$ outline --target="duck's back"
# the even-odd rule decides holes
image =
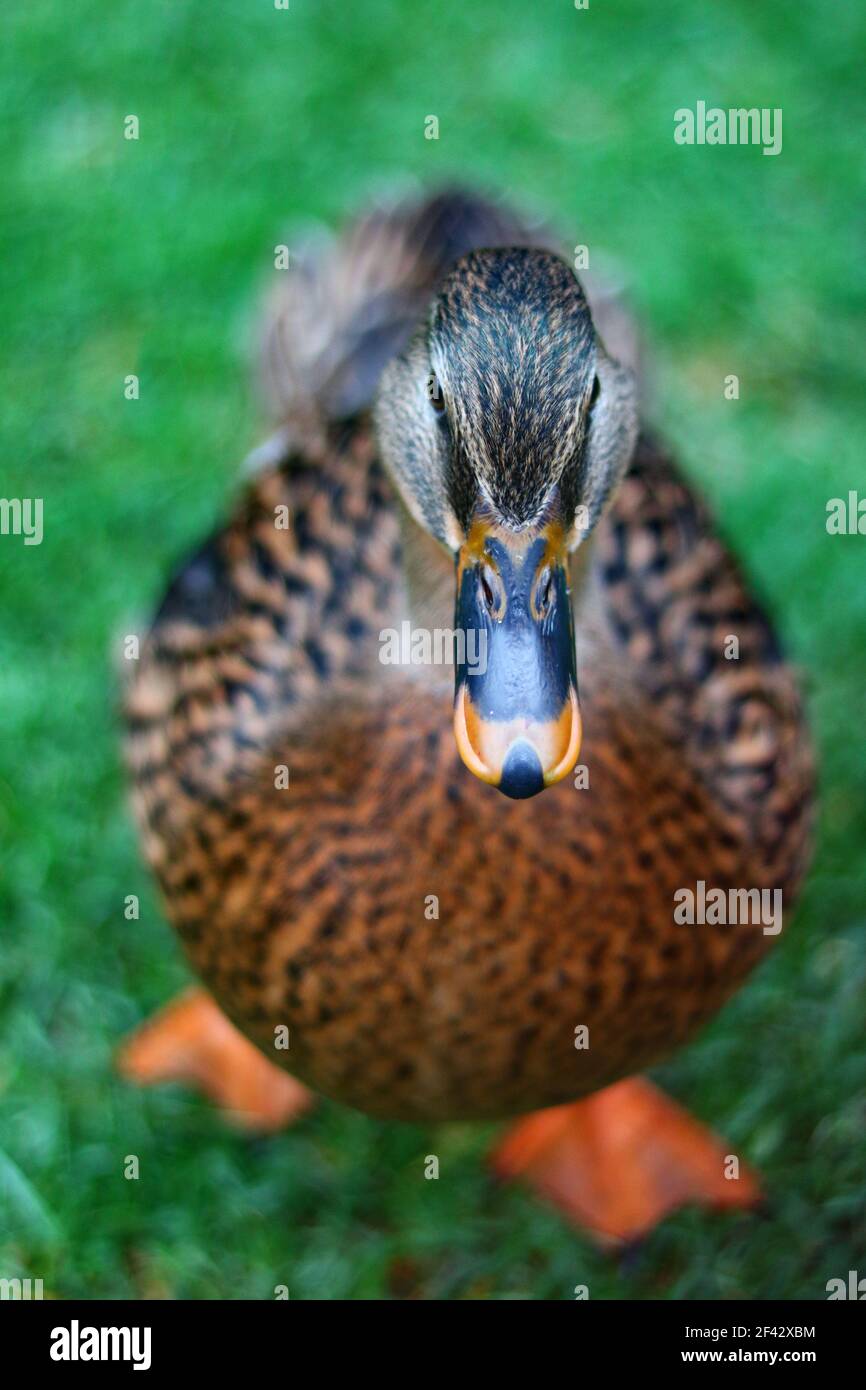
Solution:
[[[363,1109],[409,1118],[498,1115],[557,1103],[639,1069],[677,1045],[717,1009],[774,939],[763,920],[729,925],[674,920],[682,890],[781,890],[786,921],[806,855],[811,794],[810,750],[794,680],[765,621],[692,494],[660,451],[645,439],[595,540],[577,627],[584,746],[577,775],[529,802],[511,802],[471,777],[459,761],[451,731],[451,669],[382,667],[379,631],[402,621],[405,599],[398,511],[363,414],[334,422],[321,407],[302,451],[302,397],[295,393],[281,462],[252,479],[227,526],[181,569],[159,611],[127,697],[128,751],[145,848],[194,965],[230,1016],[273,1057],[316,1088]],[[397,334],[394,299],[378,323],[392,350]],[[273,1051],[275,1027],[290,1029],[289,1054]],[[358,383],[358,370],[344,366],[331,379]]]

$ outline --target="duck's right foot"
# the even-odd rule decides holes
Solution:
[[[254,1132],[274,1132],[291,1124],[311,1107],[315,1097],[299,1082],[272,1063],[235,1028],[204,989],[194,988],[186,991],[136,1031],[123,1044],[118,1057],[119,1071],[139,1086],[177,1080],[196,1086],[227,1111],[236,1126]]]
[[[690,1202],[721,1209],[753,1208],[760,1200],[760,1186],[754,1173],[731,1154],[719,1139],[643,1078],[629,1078],[584,1099],[526,1116],[509,1130],[493,1154],[493,1167],[499,1176],[509,1179],[521,1177],[602,1244],[634,1241],[650,1232],[667,1214]]]

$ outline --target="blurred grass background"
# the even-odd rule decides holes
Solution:
[[[0,821],[0,1275],[40,1277],[57,1297],[267,1297],[283,1282],[295,1297],[569,1298],[580,1282],[596,1297],[823,1297],[826,1280],[866,1266],[866,1053],[864,1049],[866,769],[863,728],[866,538],[826,536],[826,499],[866,485],[863,457],[864,187],[861,5],[701,0],[678,9],[647,3],[495,3],[297,0],[283,13],[269,0],[32,2],[4,8],[2,24],[2,496],[44,496],[45,540],[38,548],[0,537],[2,594]],[[189,978],[139,857],[124,802],[110,645],[155,603],[173,563],[224,513],[240,460],[262,431],[249,369],[250,325],[278,243],[298,220],[338,221],[383,185],[454,177],[498,189],[551,214],[566,241],[609,252],[626,271],[655,362],[652,414],[709,497],[804,671],[824,773],[815,872],[777,951],[699,1042],[658,1071],[660,1082],[764,1171],[770,1204],[760,1218],[679,1213],[625,1261],[601,1255],[523,1192],[494,1187],[481,1160],[494,1128],[385,1126],[327,1103],[295,1131],[264,1142],[236,1137],[207,1104],[174,1087],[139,1094],[113,1076],[111,1055],[120,1037]],[[710,104],[782,107],[784,152],[674,145],[673,112],[702,98]],[[123,919],[126,894],[142,896],[141,921]],[[440,1155],[441,1180],[423,1180],[423,1157]],[[141,400],[124,401],[126,374],[140,374]],[[122,139],[125,115],[139,115],[140,141]],[[123,1179],[125,1155],[139,1155],[141,1180]],[[727,374],[740,375],[741,400],[723,399]],[[428,114],[440,118],[440,140],[423,138]]]

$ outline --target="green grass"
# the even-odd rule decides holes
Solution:
[[[0,766],[0,1275],[41,1277],[57,1297],[267,1297],[283,1282],[295,1297],[569,1298],[579,1282],[596,1298],[823,1297],[826,1280],[866,1265],[866,1053],[864,1049],[866,774],[863,727],[866,537],[827,537],[826,500],[864,483],[862,351],[866,278],[856,213],[864,204],[862,6],[702,0],[677,8],[625,0],[575,12],[569,0],[417,3],[293,0],[286,14],[267,0],[82,0],[75,6],[31,0],[2,21],[2,496],[43,496],[46,538],[39,548],[0,536],[2,762]],[[140,860],[124,804],[111,647],[152,606],[173,563],[224,511],[239,460],[260,434],[249,368],[250,329],[276,244],[295,221],[340,219],[380,185],[455,175],[499,188],[552,214],[570,243],[605,249],[626,270],[654,360],[653,415],[709,496],[804,671],[824,775],[818,855],[797,916],[772,958],[696,1044],[658,1071],[661,1083],[762,1168],[771,1199],[764,1217],[722,1218],[690,1210],[669,1220],[626,1263],[601,1255],[523,1192],[494,1187],[481,1162],[491,1128],[385,1126],[327,1103],[293,1133],[255,1143],[231,1134],[207,1104],[174,1088],[139,1094],[112,1074],[112,1052],[122,1035],[186,982],[188,974]],[[673,109],[696,102],[783,108],[784,151],[674,146]],[[141,375],[141,400],[123,400],[125,374]],[[123,919],[126,894],[142,896],[141,921]],[[423,1157],[440,1155],[439,1183],[423,1180]],[[741,400],[723,400],[722,380],[740,375]],[[142,122],[138,143],[121,138],[128,113]],[[125,1155],[139,1155],[140,1181],[123,1179]],[[422,138],[427,114],[441,121],[439,142]]]

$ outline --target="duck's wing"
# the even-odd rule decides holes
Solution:
[[[792,890],[803,874],[809,852],[814,793],[812,748],[796,671],[786,659],[772,624],[724,542],[709,509],[656,440],[644,435],[639,442],[630,469],[598,531],[592,559],[613,643],[625,664],[627,691],[642,690],[646,708],[665,720],[671,735],[731,823],[738,843],[751,844],[757,864],[775,867],[774,882]]]

